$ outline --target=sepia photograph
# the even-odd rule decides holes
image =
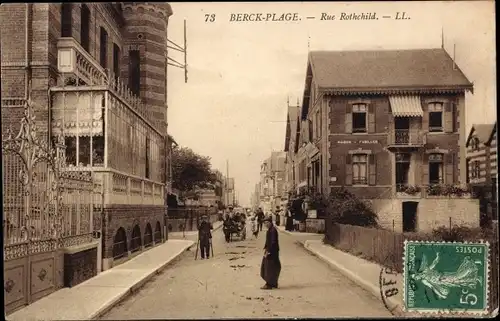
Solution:
[[[0,8],[2,187],[4,316],[8,321],[71,320],[397,318],[441,317],[495,318],[499,311],[499,283],[495,2],[490,0],[451,1],[117,2],[1,3]]]

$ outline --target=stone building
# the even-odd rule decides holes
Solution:
[[[102,197],[95,201],[103,206],[102,228],[99,232],[98,270],[105,270],[141,251],[166,240],[165,217],[165,198],[167,138],[167,66],[166,61],[168,20],[172,12],[169,3],[63,3],[10,4],[1,6],[2,27],[1,31],[2,67],[2,125],[14,125],[19,122],[20,112],[15,108],[4,108],[4,97],[25,99],[26,88],[30,83],[38,126],[50,141],[60,134],[64,136],[67,171],[91,172],[94,184]]]
[[[480,200],[481,219],[482,226],[489,225],[492,220],[498,220],[497,213],[497,153],[496,130],[496,123],[492,124],[473,124],[466,141],[467,155],[467,181],[474,193]]]
[[[400,231],[428,230],[439,225],[459,224],[479,225],[478,201],[458,195],[468,194],[463,187],[466,181],[465,150],[460,142],[465,141],[465,91],[472,91],[473,86],[444,49],[433,49],[374,51],[330,51],[310,52],[308,60],[303,99],[297,124],[298,141],[295,163],[298,168],[299,180],[325,194],[343,186],[361,198],[370,200],[378,214],[380,225]]]

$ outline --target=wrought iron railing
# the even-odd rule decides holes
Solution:
[[[407,146],[414,146],[423,145],[425,142],[425,138],[424,134],[420,131],[416,130],[404,129],[396,129],[389,132],[388,145]]]

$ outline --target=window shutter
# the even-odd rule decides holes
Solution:
[[[429,156],[428,154],[424,154],[423,156],[422,169],[422,185],[428,185],[429,183],[429,164],[428,160]]]
[[[444,154],[445,160],[445,165],[444,163],[445,169],[445,183],[448,184],[454,184],[454,159],[455,153]]]
[[[375,112],[373,103],[369,103],[368,106],[368,112],[367,116],[368,126],[368,133],[375,133]]]
[[[452,133],[453,131],[453,115],[452,106],[450,102],[446,102],[444,105],[443,120],[443,126],[444,132],[448,133]]]
[[[345,156],[345,185],[352,185],[352,168],[351,155],[349,154]]]
[[[428,105],[422,105],[423,109],[422,125],[422,129],[425,131],[428,131],[429,129],[429,109]]]
[[[346,108],[345,119],[345,132],[348,133],[352,133],[352,106],[348,104],[347,104]]]
[[[375,154],[370,154],[369,157],[369,185],[376,185],[376,161]]]

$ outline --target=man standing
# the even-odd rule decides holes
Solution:
[[[276,226],[280,226],[280,219],[281,211],[280,206],[276,206],[275,217],[275,222]]]
[[[210,241],[212,237],[211,232],[213,228],[212,223],[208,222],[208,218],[206,215],[202,215],[202,220],[199,226],[198,225],[199,237],[199,242],[201,254],[201,259],[204,259],[206,254],[207,260],[210,256]]]
[[[264,255],[261,266],[261,276],[266,283],[261,289],[269,289],[278,288],[278,280],[280,273],[281,269],[281,265],[279,257],[279,248],[278,233],[276,229],[273,225],[271,218],[266,218],[264,221],[268,230],[266,234],[266,240],[264,248]]]
[[[259,231],[262,231],[263,223],[265,216],[263,211],[261,207],[259,207],[256,214],[257,218],[258,228]]]

